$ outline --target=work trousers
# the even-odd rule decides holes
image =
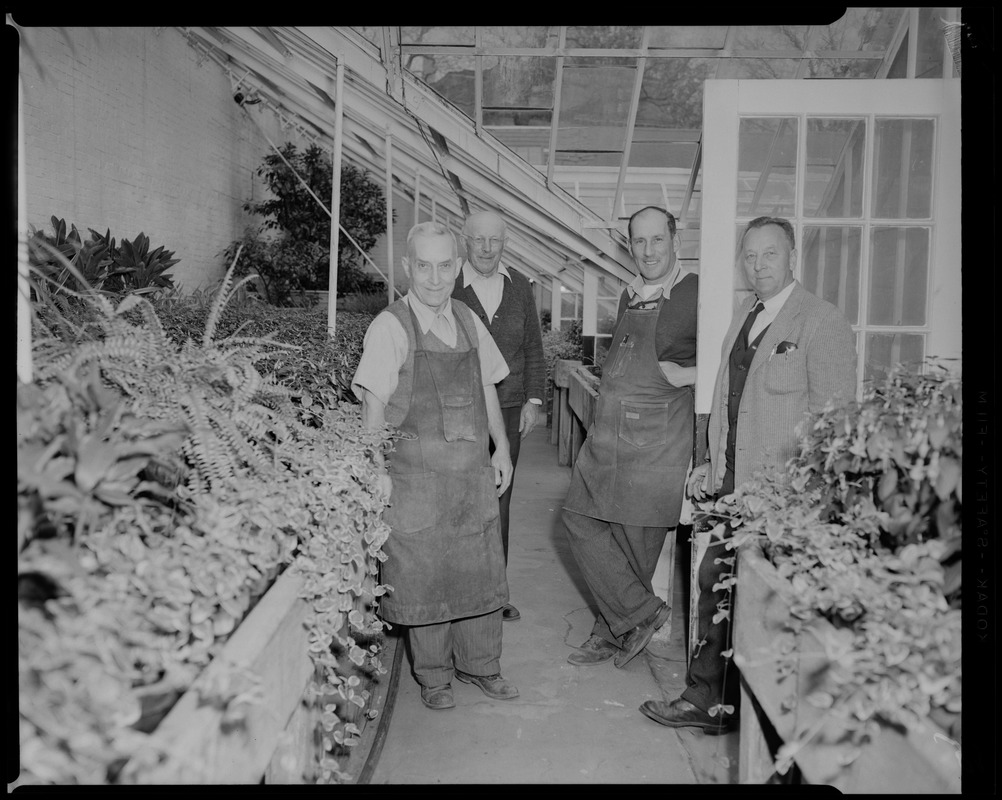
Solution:
[[[409,626],[408,633],[415,678],[420,685],[427,687],[439,686],[451,683],[455,669],[473,675],[487,676],[499,673],[502,644],[502,612],[500,608],[487,614],[421,626]]]
[[[724,619],[717,623],[712,622],[719,603],[728,598],[728,589],[713,590],[714,585],[721,582],[721,573],[736,572],[737,562],[732,566],[724,563],[714,564],[715,559],[737,556],[735,551],[726,549],[724,540],[712,540],[700,562],[697,574],[699,593],[697,604],[697,643],[691,657],[682,698],[705,711],[720,703],[734,706],[736,714],[739,697],[739,672],[732,659],[724,657],[722,653],[731,647],[732,618]],[[728,468],[719,497],[733,492],[733,473]],[[730,608],[733,615],[735,587],[730,593]]]
[[[626,525],[596,519],[564,509],[562,518],[567,531],[571,550],[599,610],[592,633],[618,646],[622,636],[656,611],[663,601],[654,594],[651,583],[666,536],[670,528]]]
[[[508,487],[499,499],[500,525],[505,562],[507,565],[509,548],[509,514],[512,492],[514,485],[514,474],[520,448],[521,437],[519,431],[522,405],[502,408],[502,414],[505,424],[512,465],[512,479]],[[492,440],[489,454],[493,455],[495,448]]]

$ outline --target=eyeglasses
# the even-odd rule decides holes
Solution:
[[[482,236],[471,236],[463,234],[463,237],[466,241],[474,245],[476,249],[481,250],[486,249],[491,252],[496,250],[503,245],[505,240],[503,238],[491,237],[488,239]]]

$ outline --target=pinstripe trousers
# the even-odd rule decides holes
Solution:
[[[418,684],[427,687],[439,686],[451,683],[455,669],[471,675],[486,676],[500,673],[500,659],[502,647],[502,608],[486,614],[433,624],[408,627],[408,635],[413,662],[413,671]]]

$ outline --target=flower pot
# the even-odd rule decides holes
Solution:
[[[772,755],[765,745],[762,726],[771,727],[785,744],[817,729],[809,741],[793,757],[806,782],[832,785],[847,793],[960,793],[960,744],[928,717],[916,729],[905,731],[882,724],[876,736],[857,750],[844,737],[847,728],[833,715],[807,701],[806,697],[824,686],[825,644],[836,629],[819,616],[795,640],[784,625],[792,618],[788,600],[792,595],[792,585],[782,577],[757,545],[745,545],[739,549],[733,625],[734,660],[741,672],[742,682],[739,775],[742,782],[761,783],[773,773]],[[785,642],[796,665],[790,674],[781,675],[777,665]]]

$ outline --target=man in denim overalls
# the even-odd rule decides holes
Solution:
[[[506,433],[495,385],[509,370],[489,332],[466,305],[450,298],[459,267],[455,237],[443,224],[426,221],[411,228],[403,267],[410,281],[410,292],[376,316],[367,332],[352,388],[363,403],[363,424],[375,430],[387,423],[395,426],[394,447],[386,464],[390,506],[383,516],[391,531],[383,549],[387,556],[380,580],[393,589],[380,601],[380,615],[389,622],[407,626],[414,671],[424,704],[435,710],[455,707],[451,678],[477,685],[488,697],[507,700],[518,696],[518,688],[501,676],[502,610],[509,598],[500,530],[498,497],[506,490],[513,474]],[[491,438],[496,446],[492,457],[488,451]]]
[[[675,254],[679,245],[674,218],[662,209],[649,206],[632,215],[628,227],[631,251],[639,273],[621,297],[617,323],[604,365],[594,422],[576,460],[562,517],[568,532],[570,545],[599,610],[591,635],[567,660],[578,666],[598,665],[615,658],[615,666],[622,668],[646,647],[655,632],[669,617],[672,609],[653,592],[651,582],[666,536],[679,522],[686,472],[692,456],[694,418],[693,387],[695,381],[697,276],[683,272]]]

